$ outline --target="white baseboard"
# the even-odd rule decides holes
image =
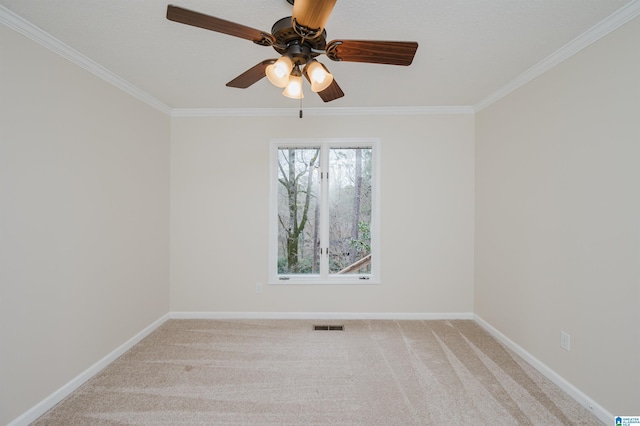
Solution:
[[[171,312],[160,318],[55,392],[11,422],[6,426],[27,426],[48,411],[136,344],[146,337],[169,319],[283,319],[320,320],[474,320],[482,327],[502,343],[531,365],[606,424],[610,424],[614,416],[558,374],[477,315],[470,313],[386,313],[302,312]]]
[[[11,422],[6,426],[27,426],[52,408],[115,360],[136,344],[146,337],[169,319],[169,314],[166,314],[157,320],[127,341],[112,352],[100,360],[52,394]]]
[[[171,312],[169,318],[176,319],[248,319],[257,320],[262,319],[321,320],[474,320],[473,313],[356,313],[334,312]]]
[[[522,358],[549,380],[550,380],[580,404],[590,411],[600,420],[605,424],[612,424],[614,420],[614,416],[603,407],[590,398],[585,394],[561,376],[495,328],[485,321],[478,315],[474,315],[474,320],[483,328],[499,341]]]

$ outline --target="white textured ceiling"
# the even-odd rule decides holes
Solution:
[[[323,56],[318,58],[328,67],[345,93],[345,97],[325,105],[306,85],[304,107],[385,107],[472,106],[490,95],[630,2],[624,0],[338,0],[326,27],[328,39],[367,39],[416,41],[420,44],[413,64],[408,67],[354,63],[333,62]],[[291,14],[292,6],[285,0],[78,0],[0,0],[3,6],[172,108],[295,108],[299,102],[284,97],[266,78],[247,89],[227,88],[226,83],[262,60],[279,56],[272,48],[259,46],[249,41],[169,21],[164,17],[169,3],[269,32],[274,21]]]

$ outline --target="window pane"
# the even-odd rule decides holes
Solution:
[[[371,238],[370,234],[371,224],[372,196],[372,148],[331,148],[329,156],[329,270],[331,274],[355,274],[370,273],[371,247]]]
[[[278,153],[278,263],[277,268],[278,274],[319,274],[319,221],[320,217],[318,200],[320,192],[319,187],[320,148],[279,148]]]

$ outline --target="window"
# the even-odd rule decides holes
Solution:
[[[376,140],[278,140],[271,143],[270,239],[269,274],[269,283],[295,284],[312,283],[379,283],[379,221],[378,166],[379,156],[377,139]]]

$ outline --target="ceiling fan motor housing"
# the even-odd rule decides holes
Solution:
[[[279,54],[289,56],[293,60],[294,64],[303,65],[310,59],[319,55],[323,52],[326,46],[326,32],[324,29],[321,34],[314,38],[303,38],[295,31],[292,25],[292,17],[286,17],[277,21],[273,26],[271,32],[276,41],[273,47]]]

